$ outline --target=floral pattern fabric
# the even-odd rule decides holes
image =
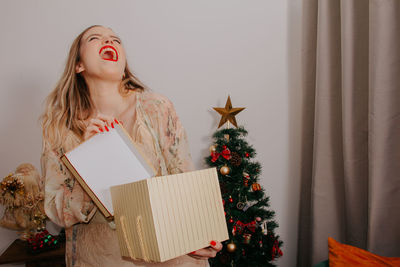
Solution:
[[[43,152],[41,160],[43,177],[45,184],[45,210],[48,217],[55,223],[66,228],[66,258],[67,266],[208,266],[207,260],[197,260],[185,255],[163,263],[148,263],[140,261],[130,261],[121,258],[116,232],[111,227],[79,184],[60,160],[65,151],[71,150],[81,142],[79,138],[71,132],[66,139],[63,149],[56,151],[51,148],[49,140],[44,140]],[[126,129],[135,143],[157,171],[157,175],[165,175],[193,170],[186,134],[171,102],[166,97],[147,90],[142,92],[136,92],[136,101],[132,108],[135,114],[135,123],[131,129]]]

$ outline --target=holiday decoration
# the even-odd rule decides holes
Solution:
[[[252,189],[253,191],[257,191],[261,190],[261,188],[260,184],[256,183],[253,183],[252,185]]]
[[[262,233],[265,235],[269,234],[268,233],[267,224],[268,223],[264,222],[261,227],[262,229]]]
[[[20,239],[26,240],[36,233],[44,230],[46,217],[43,205],[44,196],[40,184],[40,177],[38,172],[33,165],[24,163],[20,165],[16,168],[15,172],[8,175],[4,178],[0,184],[0,204],[5,206],[4,214],[0,221],[0,226],[10,229],[19,231]]]
[[[251,238],[251,234],[244,234],[243,236],[243,240],[244,244],[250,244]]]
[[[233,166],[237,167],[241,165],[242,161],[242,159],[238,153],[235,152],[231,153],[232,157],[231,156],[230,162]]]
[[[216,147],[217,146],[214,145],[210,146],[210,150],[209,148],[210,152],[211,153],[215,153],[216,151]]]
[[[53,249],[59,246],[60,242],[62,242],[62,235],[56,236],[51,235],[47,230],[37,233],[34,237],[27,239],[29,252],[33,253],[37,253]]]
[[[247,201],[245,204],[244,208],[243,209],[244,213],[246,211],[254,205],[258,203],[257,201]]]
[[[218,153],[214,151],[211,152],[212,161],[215,162],[220,158],[218,157],[222,156],[224,159],[229,160],[231,159],[231,153],[229,149],[225,146],[222,147],[222,152],[220,153]]]
[[[279,244],[277,240],[275,240],[273,245],[272,252],[271,257],[272,255],[272,259],[274,259],[274,258],[282,256],[283,254],[280,248],[279,249]]]
[[[281,250],[282,242],[274,232],[278,225],[274,220],[274,211],[269,209],[269,197],[265,196],[265,192],[259,183],[259,179],[261,167],[260,163],[253,161],[256,154],[254,149],[249,145],[245,139],[247,132],[243,127],[237,127],[235,119],[235,128],[228,128],[219,130],[214,133],[213,145],[216,149],[210,150],[211,155],[206,158],[206,163],[211,167],[215,167],[219,170],[218,174],[227,222],[228,230],[230,237],[229,241],[222,242],[224,246],[215,258],[210,258],[209,262],[211,267],[218,266],[274,266],[273,261],[277,258],[283,255]],[[229,120],[227,111],[223,114],[217,110],[223,116],[220,123],[219,127]],[[228,98],[227,106],[224,110],[231,110],[230,98]]]
[[[254,233],[255,233],[256,229],[256,222],[254,221],[248,223],[244,223],[239,220],[236,223],[237,229],[239,233],[242,233],[244,230],[248,230]]]
[[[232,242],[228,244],[227,245],[227,251],[232,253],[235,252],[236,248],[236,244]]]
[[[236,206],[237,208],[237,209],[241,210],[245,207],[245,203],[241,202],[238,202]]]
[[[218,112],[221,116],[222,115],[218,128],[219,128],[228,121],[231,122],[237,129],[237,125],[235,117],[238,113],[245,109],[246,108],[232,108],[231,100],[229,95],[226,103],[225,108],[215,108],[214,106],[214,110]]]
[[[250,178],[249,174],[245,172],[243,172],[243,182],[245,187],[247,187],[249,182]]]
[[[223,166],[222,168],[221,166],[220,173],[223,175],[228,175],[230,172],[230,168],[227,166]]]

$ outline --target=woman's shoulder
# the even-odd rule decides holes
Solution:
[[[150,109],[151,110],[155,108],[159,109],[160,110],[164,110],[173,108],[173,105],[169,98],[159,93],[146,89],[146,90],[141,92],[141,103],[144,109],[146,110]]]

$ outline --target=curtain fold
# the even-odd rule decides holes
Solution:
[[[298,266],[310,266],[328,258],[327,239],[329,235],[344,243],[356,246],[384,256],[400,256],[400,1],[394,0],[303,0],[302,85],[304,96],[303,108],[302,155],[302,172],[298,253]]]
[[[368,247],[371,251],[384,254],[388,256],[400,256],[400,0],[375,0],[370,2],[370,26],[369,71],[370,75],[369,82],[369,141],[370,145],[369,152],[370,191],[369,200],[369,224]]]

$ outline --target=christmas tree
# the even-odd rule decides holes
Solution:
[[[229,121],[237,128],[228,128],[216,131],[213,136],[215,142],[210,148],[210,155],[206,159],[206,163],[211,167],[217,167],[229,235],[229,240],[223,242],[224,247],[215,258],[210,259],[210,266],[276,266],[271,262],[282,255],[281,247],[282,243],[274,231],[279,226],[273,219],[275,211],[269,210],[269,197],[265,196],[264,190],[258,182],[261,171],[261,165],[253,160],[256,154],[255,150],[244,140],[248,132],[242,127],[237,127],[235,115],[245,108],[232,108],[229,96],[225,108],[213,108],[222,115],[219,127]]]

